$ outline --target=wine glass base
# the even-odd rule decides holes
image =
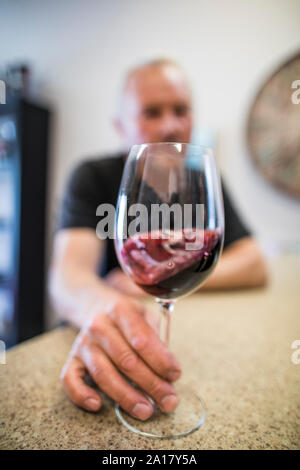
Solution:
[[[173,412],[169,413],[162,412],[153,402],[149,396],[144,393],[148,400],[152,402],[154,409],[154,413],[148,420],[144,421],[139,420],[132,417],[120,408],[116,402],[115,407],[116,415],[121,423],[134,433],[151,438],[170,439],[180,438],[188,435],[203,427],[206,419],[207,409],[204,400],[198,393],[195,387],[190,384],[176,384],[176,388],[180,401],[178,406]]]

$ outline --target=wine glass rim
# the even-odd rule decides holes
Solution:
[[[131,150],[132,149],[136,147],[148,146],[165,145],[181,145],[208,150],[213,151],[213,148],[208,146],[197,144],[196,144],[185,142],[146,142],[144,143],[138,144],[134,144],[131,146]]]

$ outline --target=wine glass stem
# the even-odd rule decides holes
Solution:
[[[169,346],[169,340],[170,324],[170,320],[171,314],[174,308],[174,304],[173,302],[169,302],[158,300],[158,302],[160,306],[160,310],[162,315],[163,321],[163,325],[160,332],[161,337],[162,341],[167,345],[165,346]]]

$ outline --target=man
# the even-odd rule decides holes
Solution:
[[[149,142],[190,142],[193,121],[193,114],[190,90],[184,74],[179,65],[167,60],[159,60],[143,65],[130,71],[126,78],[121,97],[119,114],[115,124],[125,143],[126,151],[115,158],[110,158],[85,162],[76,169],[69,182],[64,200],[60,229],[55,236],[53,259],[50,280],[50,291],[53,301],[62,317],[80,329],[61,375],[62,384],[71,400],[77,405],[89,411],[98,411],[101,406],[101,399],[97,392],[83,381],[83,377],[88,372],[101,390],[107,394],[132,416],[144,420],[152,416],[153,408],[149,400],[141,393],[130,385],[126,377],[132,380],[150,396],[163,411],[173,411],[179,402],[173,383],[181,374],[179,362],[159,339],[150,315],[139,299],[141,290],[128,279],[119,268],[111,239],[107,241],[107,247],[96,235],[96,207],[103,202],[115,204],[123,169],[126,152],[131,145]],[[231,204],[224,187],[225,225],[224,251],[214,272],[201,289],[247,287],[264,285],[266,281],[266,272],[263,260],[256,243],[240,221]],[[98,273],[100,265],[102,278]]]

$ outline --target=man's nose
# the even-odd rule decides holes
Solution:
[[[161,130],[162,136],[166,136],[175,134],[175,135],[180,132],[180,123],[178,117],[176,116],[172,113],[166,113],[162,116],[161,125]]]

